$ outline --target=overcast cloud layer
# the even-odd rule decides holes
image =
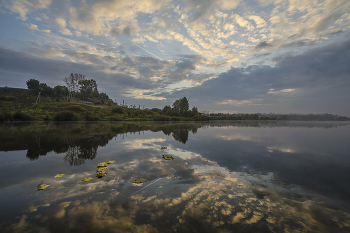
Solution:
[[[63,85],[63,78],[71,73],[81,73],[97,81],[100,91],[106,92],[111,98],[119,103],[124,99],[130,104],[140,104],[150,108],[163,106],[185,96],[190,100],[190,107],[196,106],[201,110],[220,112],[331,113],[350,116],[350,31],[350,2],[346,0],[306,1],[292,0],[253,0],[249,1],[233,0],[185,0],[181,1],[161,0],[95,1],[41,0],[5,0],[0,2],[0,86],[6,86],[26,88],[25,81],[34,78],[51,86]]]

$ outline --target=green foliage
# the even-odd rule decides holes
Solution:
[[[12,114],[7,112],[2,112],[4,113],[0,113],[0,120],[3,121],[11,121],[13,120],[13,116]]]
[[[58,98],[63,98],[67,96],[69,92],[68,93],[68,88],[64,86],[63,86],[58,85],[54,87],[53,90],[53,94],[56,98],[60,99]]]
[[[183,97],[183,98],[176,100],[173,104],[173,110],[177,112],[180,116],[183,116],[189,109],[189,103],[186,97]]]
[[[117,106],[119,107],[113,108],[111,112],[115,114],[121,114],[125,113],[125,109],[123,107]]]
[[[96,113],[86,112],[85,116],[85,120],[90,121],[99,121],[100,119],[100,115],[99,117]]]
[[[0,96],[0,100],[2,101],[6,101],[10,102],[17,101],[17,98],[13,96]]]
[[[32,119],[32,117],[25,113],[21,112],[17,112],[13,115],[12,119],[13,117],[13,120],[27,121],[31,121]]]
[[[39,87],[40,82],[38,80],[32,79],[30,79],[27,81],[26,82],[28,89],[35,89],[38,85]]]
[[[41,92],[41,96],[49,96],[53,95],[53,89],[50,87],[46,85],[48,84],[44,83],[40,83],[34,90],[36,92]]]
[[[102,93],[99,94],[100,99],[102,99],[104,101],[108,101],[109,97],[107,94],[102,92]]]
[[[55,121],[78,121],[78,119],[77,115],[72,112],[66,111],[65,112],[61,112],[55,115],[54,118]]]
[[[153,108],[150,110],[159,114],[162,114],[163,112],[161,109],[157,108]]]
[[[193,118],[195,121],[205,121],[209,120],[209,117],[202,115],[197,113],[197,114],[194,115]]]
[[[168,105],[166,105],[162,110],[163,114],[168,111],[171,111],[173,109]]]
[[[197,107],[193,107],[191,111],[191,115],[192,117],[197,114],[199,114],[198,109]]]
[[[84,112],[87,110],[85,109],[79,105],[69,105],[66,109],[71,111],[80,112]]]
[[[82,97],[82,99],[86,100],[90,100],[94,97],[97,98],[99,97],[99,93],[97,88],[97,84],[95,80],[93,79],[83,79],[77,82],[80,86],[80,93]]]
[[[112,121],[121,121],[124,119],[120,116],[111,116],[107,118],[109,119],[107,120]]]
[[[154,120],[157,121],[170,121],[171,119],[171,117],[169,116],[162,115],[158,115],[154,117]]]
[[[107,101],[107,105],[110,106],[114,105],[114,101],[110,99]]]

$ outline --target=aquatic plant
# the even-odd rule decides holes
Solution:
[[[174,159],[173,156],[163,155],[162,154],[163,159],[168,160],[173,160]]]
[[[42,190],[48,187],[49,187],[49,185],[43,184],[43,180],[37,187],[37,190]]]

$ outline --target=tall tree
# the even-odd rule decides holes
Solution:
[[[189,109],[189,103],[186,97],[184,97],[182,98],[177,100],[173,103],[173,107],[174,111],[178,112],[180,115],[184,115]]]
[[[70,94],[70,99],[71,97],[74,101],[75,96],[79,89],[79,81],[83,80],[85,79],[85,75],[76,73],[75,74],[71,73],[70,76],[64,78],[64,81],[66,84]]]
[[[58,85],[53,88],[53,92],[54,96],[59,98],[62,97],[66,97],[68,94],[68,88],[65,86]]]
[[[30,79],[27,81],[26,82],[28,89],[34,89],[39,86],[40,82],[38,80],[32,79]]]
[[[80,93],[85,100],[90,100],[94,97],[98,97],[99,93],[97,88],[97,84],[95,80],[93,79],[84,79],[79,81],[80,89]]]
[[[99,94],[99,97],[104,101],[108,101],[109,97],[106,93],[102,92]]]

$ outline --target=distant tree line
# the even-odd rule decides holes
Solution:
[[[48,96],[55,99],[57,102],[63,99],[67,99],[70,101],[74,101],[77,97],[81,100],[90,101],[99,100],[108,101],[112,101],[107,94],[103,92],[99,93],[97,86],[97,82],[93,79],[87,79],[85,75],[76,73],[75,74],[71,73],[69,76],[64,78],[63,80],[67,86],[58,85],[52,88],[45,83],[40,83],[40,81],[35,79],[30,79],[26,82],[28,89],[38,92],[43,96]]]

